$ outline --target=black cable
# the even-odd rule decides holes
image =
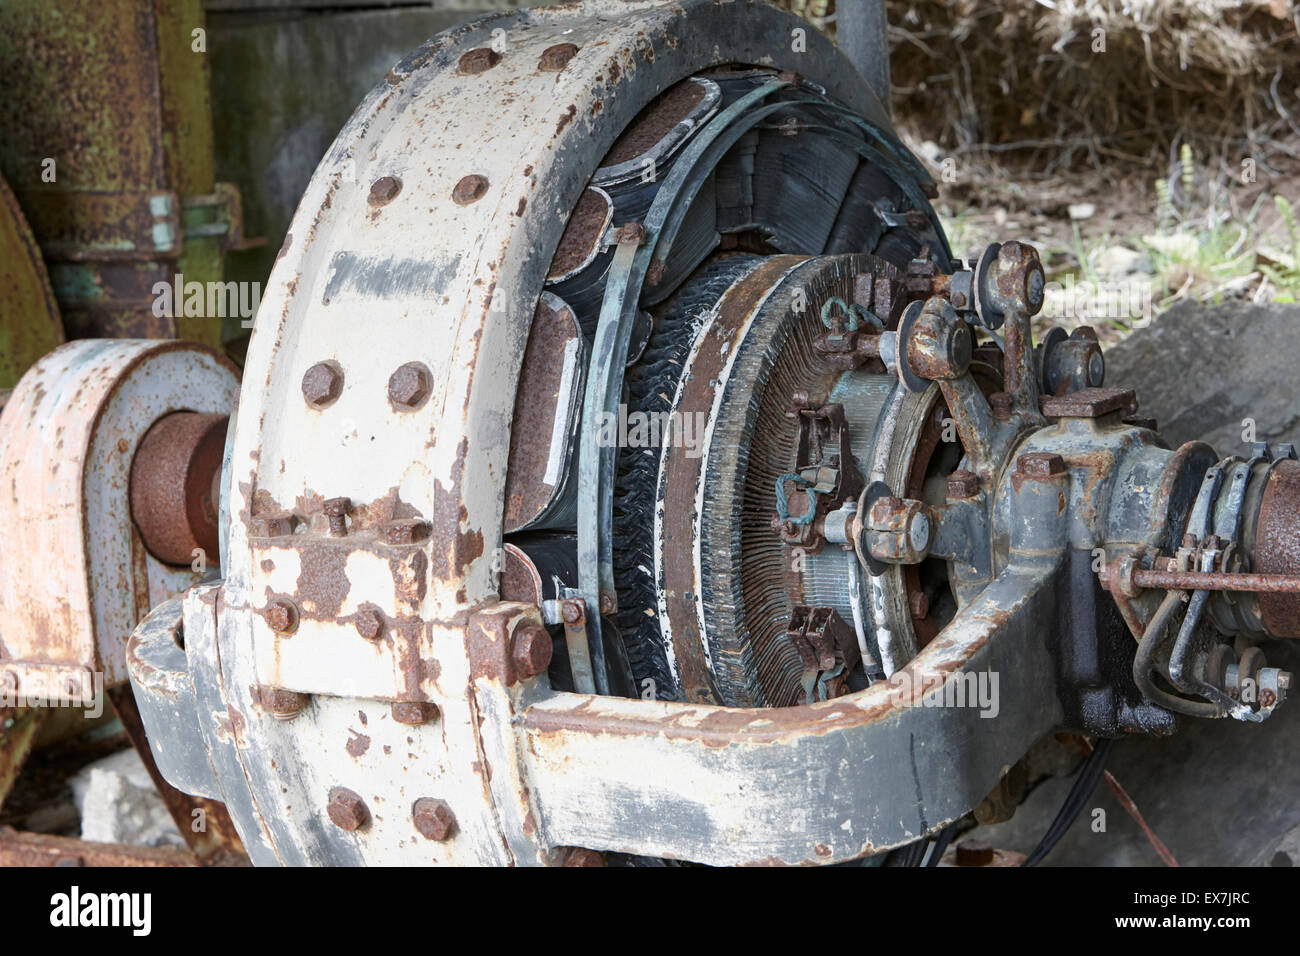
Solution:
[[[1087,758],[1056,817],[1038,844],[1021,865],[1025,867],[1036,866],[1047,856],[1076,820],[1104,772],[1113,741],[1102,737],[1095,742],[1092,753]]]
[[[929,868],[938,866],[955,833],[956,827],[956,820],[940,831],[935,839],[928,858],[923,866]]]

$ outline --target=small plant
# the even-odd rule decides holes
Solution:
[[[1300,302],[1300,229],[1295,212],[1287,198],[1275,195],[1275,202],[1289,242],[1290,263],[1271,262],[1267,263],[1261,262],[1259,268],[1277,288],[1274,297],[1277,302]]]

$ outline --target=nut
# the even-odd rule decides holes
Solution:
[[[993,863],[995,854],[992,847],[987,844],[967,839],[955,847],[955,858],[957,866],[985,866]]]
[[[281,511],[263,515],[256,515],[251,518],[251,531],[253,536],[260,537],[277,537],[292,534],[297,520],[291,511]]]
[[[470,50],[461,56],[458,62],[458,71],[463,74],[472,75],[484,72],[500,62],[501,56],[498,52],[488,47],[481,47]]]
[[[431,375],[427,367],[420,363],[413,362],[402,365],[391,375],[388,384],[388,396],[391,403],[400,410],[413,410],[423,404],[430,395]]]
[[[426,523],[418,519],[406,518],[402,519],[394,519],[383,526],[381,533],[384,542],[391,545],[401,545],[413,543],[424,538],[428,529]]]
[[[444,800],[425,797],[416,800],[413,806],[413,818],[416,829],[425,838],[439,842],[444,842],[450,838],[456,826],[455,818],[450,808]]]
[[[958,469],[948,476],[947,485],[948,497],[955,499],[969,499],[977,496],[980,492],[981,482],[978,475],[966,469]]]
[[[344,378],[341,368],[331,360],[312,365],[304,375],[301,386],[303,395],[308,405],[314,408],[322,408],[336,401],[341,393]]]
[[[1065,462],[1060,455],[1049,453],[1028,453],[1019,456],[1017,460],[1017,470],[1025,476],[1036,479],[1048,479],[1054,476],[1064,474],[1066,470]]]
[[[380,613],[372,608],[361,608],[354,618],[354,625],[359,634],[367,640],[376,640],[383,634],[384,620]]]
[[[346,831],[355,831],[368,823],[370,816],[367,806],[361,797],[355,792],[347,788],[335,787],[329,792],[327,815],[335,825]]]
[[[386,204],[396,197],[401,190],[402,186],[401,180],[392,176],[383,176],[373,182],[367,200],[370,206],[380,206]]]
[[[277,687],[258,685],[255,689],[255,701],[266,711],[278,720],[288,720],[297,716],[309,701],[307,695]]]
[[[489,182],[486,177],[478,174],[469,174],[459,180],[453,190],[452,199],[457,205],[468,205],[482,198],[486,193],[489,187]]]
[[[600,852],[584,848],[569,848],[563,852],[563,865],[567,867],[601,867],[605,866],[604,856]]]
[[[553,648],[551,637],[544,627],[530,622],[516,628],[512,640],[511,654],[512,660],[519,677],[528,678],[545,672],[550,664]]]
[[[439,709],[435,703],[423,701],[396,701],[391,704],[390,712],[394,721],[407,726],[420,726],[436,719],[439,715]]]
[[[538,65],[539,71],[557,72],[562,70],[578,51],[578,45],[568,42],[553,45],[545,49],[542,53]]]
[[[576,625],[582,622],[585,617],[585,609],[582,601],[578,599],[567,599],[562,602],[562,619],[567,624]]]
[[[639,245],[645,242],[648,234],[645,225],[639,222],[631,221],[620,226],[616,233],[616,241],[621,244],[626,243],[634,243]]]
[[[1013,399],[1011,394],[1003,391],[990,394],[988,400],[994,418],[1000,421],[1006,421],[1010,419],[1013,407]]]
[[[286,599],[277,599],[268,605],[265,612],[265,617],[270,627],[278,633],[285,634],[293,632],[297,628],[299,617],[297,608],[292,602]]]

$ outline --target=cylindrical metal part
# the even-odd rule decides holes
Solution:
[[[228,416],[178,411],[159,420],[148,430],[133,458],[130,479],[131,515],[150,554],[167,565],[191,565],[198,548],[215,564],[218,551],[218,507],[219,485]]]
[[[1251,566],[1254,571],[1263,574],[1300,575],[1300,461],[1282,460],[1273,468],[1263,494],[1256,521]],[[1300,588],[1287,591],[1261,594],[1258,602],[1265,629],[1275,637],[1300,638]]]

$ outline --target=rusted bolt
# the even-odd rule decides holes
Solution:
[[[958,469],[948,476],[947,483],[948,497],[955,499],[967,499],[975,497],[979,494],[981,483],[979,476],[973,472],[965,469]]]
[[[297,628],[299,617],[298,611],[295,605],[287,599],[277,599],[268,605],[265,612],[265,617],[270,627],[275,631],[282,634],[292,633]]]
[[[409,518],[395,519],[386,523],[381,530],[381,534],[385,543],[392,545],[410,544],[423,539],[427,533],[427,525],[421,520]]]
[[[909,606],[912,618],[919,620],[925,619],[929,615],[930,602],[928,596],[922,591],[916,591],[910,597],[909,602]]]
[[[439,709],[435,703],[423,701],[396,701],[391,704],[390,712],[394,721],[407,726],[420,726],[436,719],[439,715]]]
[[[325,500],[323,504],[324,513],[328,518],[330,535],[338,537],[347,535],[347,515],[352,511],[352,504],[350,498],[344,497],[338,497]]]
[[[499,63],[502,55],[489,47],[480,47],[468,51],[459,58],[458,69],[460,73],[470,75],[482,73]]]
[[[412,362],[400,366],[390,377],[388,384],[388,396],[391,403],[399,410],[413,410],[421,406],[430,395],[431,375],[427,367],[420,363]]]
[[[512,640],[511,655],[516,671],[521,678],[528,678],[546,671],[551,661],[553,647],[551,637],[544,627],[536,624],[528,623],[515,628]]]
[[[600,613],[607,616],[612,615],[617,612],[616,603],[614,596],[607,592],[602,592],[599,596],[599,605]]]
[[[1049,453],[1026,453],[1017,458],[1017,470],[1025,476],[1037,479],[1048,479],[1054,476],[1064,474],[1066,470],[1065,462],[1060,455]]]
[[[337,826],[346,831],[355,831],[368,823],[370,816],[367,806],[361,797],[355,792],[346,788],[337,787],[330,790],[327,807],[327,813],[331,821]]]
[[[1292,676],[1291,672],[1284,671],[1280,671],[1277,676],[1276,683],[1278,690],[1285,692],[1291,690],[1292,680]]]
[[[563,852],[563,865],[567,867],[605,867],[604,856],[600,852],[584,848],[569,848]]]
[[[545,49],[542,53],[538,65],[539,71],[557,72],[562,70],[578,51],[578,45],[568,42],[553,45]]]
[[[459,180],[453,190],[452,197],[453,201],[459,205],[468,205],[482,198],[486,193],[489,187],[489,182],[486,177],[478,174],[469,174]]]
[[[995,854],[991,846],[977,841],[967,840],[957,845],[955,852],[955,861],[958,866],[986,866],[993,862]]]
[[[368,204],[372,206],[380,206],[386,204],[396,197],[401,190],[402,186],[401,180],[392,176],[384,176],[374,181],[369,191]]]
[[[307,695],[281,688],[260,684],[256,689],[256,702],[277,720],[290,720],[297,716],[309,701]]]
[[[376,640],[382,635],[384,624],[383,618],[378,611],[371,608],[361,608],[354,618],[354,625],[359,634],[367,640]]]
[[[443,842],[450,838],[456,826],[455,818],[450,808],[444,800],[425,797],[416,800],[413,806],[413,818],[416,829],[425,838],[439,842]]]
[[[278,537],[292,534],[297,520],[292,513],[287,510],[264,515],[256,515],[251,518],[251,531],[254,537]]]
[[[638,245],[644,243],[647,237],[646,227],[641,222],[628,222],[619,227],[616,233],[616,241],[621,244],[626,243],[634,243]]]
[[[993,416],[1000,421],[1006,421],[1010,419],[1013,407],[1013,398],[1009,392],[995,392],[988,396],[988,400]]]
[[[302,393],[308,405],[314,408],[323,408],[335,402],[341,393],[344,378],[342,370],[337,364],[331,361],[316,363],[308,369],[302,380]]]
[[[585,610],[581,601],[577,599],[565,599],[562,604],[562,619],[566,624],[575,625],[583,621],[585,614]]]

